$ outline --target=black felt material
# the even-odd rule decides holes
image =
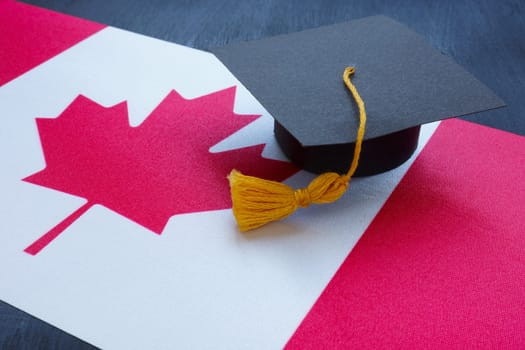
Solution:
[[[429,122],[450,117],[460,116],[503,106],[503,101],[488,88],[448,57],[431,47],[420,36],[403,25],[384,16],[374,16],[358,20],[255,41],[251,41],[210,49],[251,92],[275,118],[305,146],[337,144],[355,141],[358,122],[357,109],[342,80],[343,69],[350,65],[355,65],[356,73],[352,79],[366,105],[368,121],[365,139],[377,137]]]
[[[374,139],[375,146],[367,146],[365,141],[363,160],[372,171],[364,171],[362,166],[361,173],[367,175],[388,170],[402,163],[413,151],[415,145],[403,139],[404,132],[394,142],[395,133],[432,121],[479,112],[504,106],[504,102],[488,88],[448,57],[431,47],[420,36],[403,25],[385,16],[375,16],[256,41],[244,42],[210,49],[252,93],[276,119],[276,130],[283,128],[277,138],[282,149],[293,161],[311,171],[320,172],[347,168],[351,161],[352,151],[341,165],[334,162],[342,161],[340,156],[327,157],[330,148],[336,153],[347,151],[355,140],[358,126],[358,110],[342,80],[342,74],[345,67],[352,65],[356,67],[356,72],[352,79],[365,103],[368,117],[365,140]],[[377,139],[394,133],[382,147],[387,153],[397,141],[406,147],[399,146],[399,153],[391,155],[396,159],[374,155],[375,159],[367,159],[365,150],[374,147],[379,150]],[[333,162],[328,164],[326,158],[333,158]]]
[[[275,137],[285,154],[292,162],[305,170],[318,174],[328,172],[346,173],[349,169],[354,152],[355,143],[350,143],[316,146],[304,146],[279,123],[275,121]],[[368,176],[387,171],[400,165],[410,158],[417,148],[419,138],[420,126],[416,126],[393,133],[364,141],[362,147],[359,164],[353,176]]]

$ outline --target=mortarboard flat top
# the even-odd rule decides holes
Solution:
[[[284,153],[300,166],[314,172],[334,171],[343,172],[347,170],[352,158],[358,124],[357,109],[341,78],[344,69],[351,64],[357,68],[352,79],[366,105],[368,119],[358,175],[367,175],[391,169],[408,159],[417,146],[420,125],[429,122],[473,113],[504,106],[504,102],[479,81],[448,57],[431,47],[419,35],[393,20],[383,16],[375,16],[358,20],[255,41],[232,44],[211,50],[263,105],[275,119],[275,135]]]

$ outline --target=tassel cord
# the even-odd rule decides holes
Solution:
[[[232,199],[232,209],[240,230],[245,231],[257,228],[269,222],[282,219],[290,215],[299,207],[308,207],[311,203],[322,204],[330,203],[339,199],[347,189],[351,178],[354,174],[358,166],[365,132],[366,118],[365,105],[356,88],[350,80],[350,76],[355,73],[355,67],[347,67],[343,74],[343,81],[355,100],[359,110],[359,123],[352,162],[347,173],[342,175],[330,172],[319,175],[305,188],[295,190],[282,183],[244,175],[234,169],[228,177],[230,184]]]

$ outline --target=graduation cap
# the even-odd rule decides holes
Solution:
[[[360,111],[352,100],[352,95],[342,82],[341,75],[346,66],[356,66],[356,72],[352,79],[366,105],[367,124],[355,176],[374,175],[395,168],[407,160],[417,148],[420,126],[426,123],[451,117],[462,116],[504,106],[503,102],[491,90],[449,58],[429,45],[423,38],[403,25],[385,16],[374,16],[348,22],[260,40],[233,44],[211,50],[262,104],[275,119],[274,133],[279,145],[290,160],[302,168],[317,173],[333,172],[341,174],[347,173],[354,157]],[[234,212],[239,220],[234,197]],[[247,198],[246,191],[242,190],[242,197]]]

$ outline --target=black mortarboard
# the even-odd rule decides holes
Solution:
[[[349,65],[356,66],[356,73],[352,79],[365,103],[368,117],[365,138],[356,175],[370,175],[394,168],[409,158],[417,147],[420,125],[429,122],[478,112],[504,106],[503,102],[483,84],[446,56],[433,48],[418,35],[404,26],[384,16],[375,16],[358,20],[255,41],[232,44],[211,50],[263,105],[275,119],[275,136],[284,153],[295,163],[306,170],[318,173],[330,171],[345,173],[352,160],[358,122],[357,108],[341,79],[342,71]]]

